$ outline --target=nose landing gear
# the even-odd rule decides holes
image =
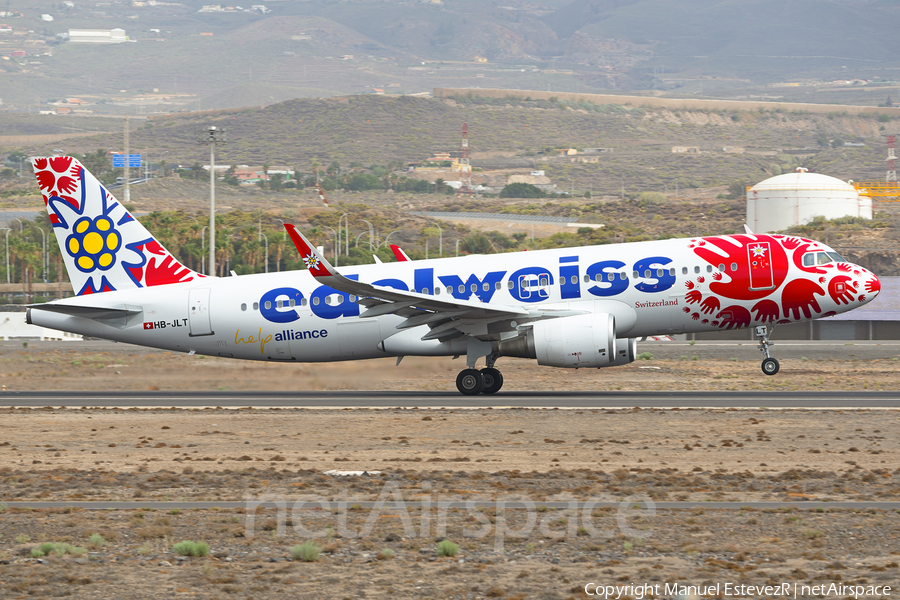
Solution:
[[[780,365],[777,359],[771,357],[769,353],[769,347],[773,345],[769,340],[767,326],[762,325],[755,328],[755,333],[759,341],[758,349],[763,352],[766,358],[761,362],[761,368],[764,374],[771,376],[777,374],[780,368]]]

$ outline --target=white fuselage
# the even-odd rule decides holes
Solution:
[[[706,260],[696,250],[702,239],[682,239],[342,267],[341,275],[366,283],[446,297],[533,309],[560,309],[612,313],[616,319],[616,337],[624,338],[747,327],[753,324],[798,321],[852,309],[872,298],[842,301],[829,290],[830,280],[838,276],[875,277],[854,265],[844,268],[834,262],[812,274],[795,260],[753,271],[756,279],[747,281],[747,244],[728,242],[740,250],[721,252],[724,270],[709,259],[708,249],[742,236],[706,238]],[[31,321],[41,326],[145,346],[241,359],[310,362],[362,359],[402,354],[445,355],[461,353],[457,344],[435,342],[401,352],[380,349],[380,342],[399,332],[395,327],[405,319],[393,314],[361,319],[362,307],[349,296],[317,283],[307,270],[220,278],[208,277],[185,283],[85,295],[56,303],[132,309],[132,316],[101,319],[78,317],[32,308]],[[820,289],[809,294],[817,309],[808,315],[809,300],[785,292],[799,278]],[[411,331],[408,339],[415,341],[430,330],[424,325]],[[783,242],[781,235],[776,241],[767,236],[769,246]],[[778,306],[774,318],[767,302]],[[829,249],[817,243],[814,250]]]

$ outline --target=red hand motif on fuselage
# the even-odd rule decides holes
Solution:
[[[791,281],[786,285],[782,295],[782,306],[785,317],[790,317],[795,320],[801,320],[801,311],[806,319],[812,318],[813,310],[816,314],[821,311],[817,300],[815,296],[825,294],[824,290],[815,282],[804,279],[796,279]]]
[[[832,299],[838,304],[849,304],[854,298],[854,289],[850,283],[852,278],[842,275],[833,278],[828,285],[828,292]]]
[[[764,299],[760,301],[753,306],[752,311],[756,313],[756,320],[760,322],[767,322],[771,323],[779,318],[780,312],[777,303],[771,300]]]
[[[716,266],[727,263],[736,263],[737,270],[729,273],[730,282],[714,281],[709,284],[710,292],[726,298],[738,300],[756,300],[772,294],[785,280],[788,270],[788,257],[778,239],[768,235],[758,235],[752,236],[740,234],[717,238],[704,238],[709,244],[703,248],[694,248],[695,253],[710,264]],[[760,258],[767,260],[765,269],[767,280],[760,289],[751,289],[750,262],[749,258],[753,245],[758,248],[757,252],[761,253]],[[713,250],[712,246],[725,253],[725,256]],[[755,272],[754,278],[759,278],[759,272]]]
[[[750,312],[744,307],[737,305],[733,305],[724,309],[715,316],[721,320],[719,327],[726,329],[734,329],[746,327],[750,324],[751,318]]]

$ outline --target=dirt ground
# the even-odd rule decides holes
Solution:
[[[0,409],[0,599],[66,595],[75,598],[486,598],[558,599],[594,597],[592,586],[652,585],[652,597],[672,598],[682,586],[726,585],[797,585],[797,597],[853,597],[846,589],[804,590],[803,586],[862,586],[861,598],[893,597],[884,587],[900,583],[900,514],[892,510],[791,509],[781,510],[647,510],[642,501],[706,500],[755,501],[897,501],[900,488],[897,410],[737,410],[355,409],[6,409]],[[113,343],[3,345],[0,378],[8,390],[287,389],[451,389],[459,361],[435,359],[291,366],[183,356]],[[780,378],[761,378],[757,359],[732,361],[730,348],[703,358],[653,359],[614,369],[561,372],[524,361],[502,361],[509,389],[558,389],[563,375],[566,389],[840,389],[897,389],[897,360],[784,360]],[[346,509],[256,510],[251,521],[244,509],[97,511],[66,508],[27,510],[2,504],[17,501],[127,500],[132,501],[250,501],[262,498],[344,501]],[[409,508],[370,510],[354,503],[379,499],[420,501],[520,499],[534,502],[534,510]],[[617,508],[552,510],[542,501],[623,501]],[[181,539],[207,542],[210,556],[185,558],[172,549]],[[313,539],[322,553],[314,562],[293,559],[290,549]],[[456,556],[439,556],[436,545],[444,537],[460,545]],[[338,477],[326,473],[332,469],[369,471],[369,477]],[[610,596],[640,598],[633,588]],[[766,596],[744,590],[743,599]]]

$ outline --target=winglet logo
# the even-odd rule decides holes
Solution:
[[[303,260],[306,266],[309,270],[313,270],[317,269],[319,265],[319,261],[317,256],[311,253],[308,255],[303,257]]]

